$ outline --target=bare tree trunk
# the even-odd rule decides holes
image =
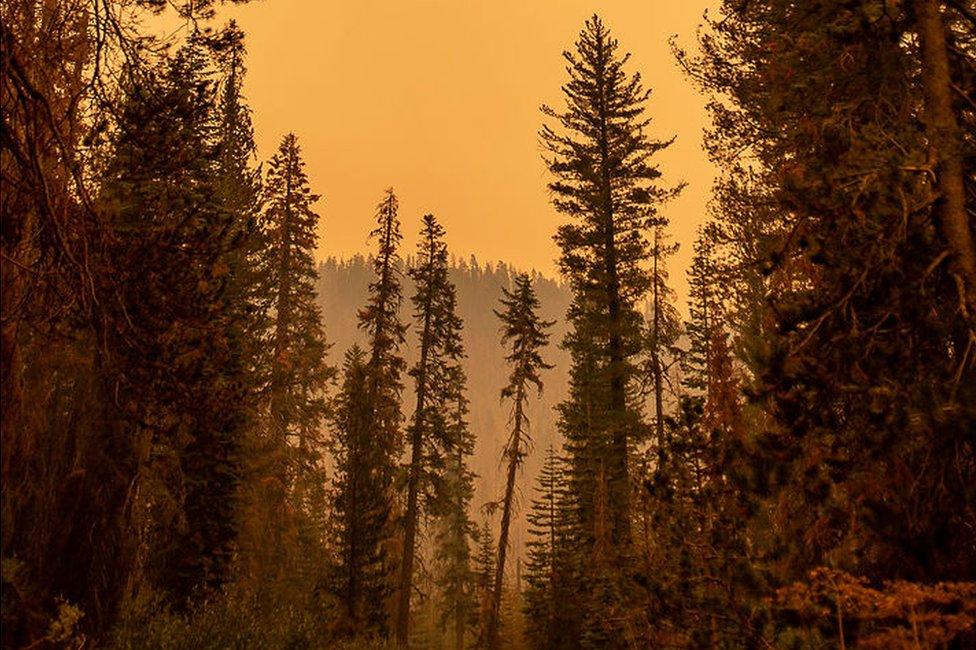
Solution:
[[[938,191],[941,196],[938,212],[940,225],[951,251],[953,266],[961,281],[960,303],[965,308],[971,331],[976,320],[976,249],[966,210],[961,135],[952,105],[952,85],[949,69],[945,30],[937,0],[914,0],[913,5],[920,47],[925,95],[925,119],[931,157],[935,167]]]

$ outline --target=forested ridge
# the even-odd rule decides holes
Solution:
[[[211,1],[2,0],[2,53],[0,398],[2,402],[2,644],[4,648],[976,648],[976,9],[970,0],[726,0],[703,18],[694,52],[673,45],[673,60],[711,101],[703,147],[719,169],[709,213],[693,241],[676,241],[668,206],[685,186],[657,161],[674,140],[650,137],[656,99],[626,53],[642,43],[618,43],[610,26],[594,14],[567,43],[561,101],[541,107],[538,136],[551,204],[559,215],[557,278],[449,250],[440,215],[401,211],[393,178],[378,186],[366,253],[344,261],[331,256],[302,150],[302,134],[284,133],[269,159],[259,160],[247,98],[247,35]],[[693,250],[687,305],[678,305],[671,264],[679,245]],[[146,17],[175,11],[188,28],[153,37]]]

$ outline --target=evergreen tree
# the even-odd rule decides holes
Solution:
[[[454,408],[450,420],[452,446],[443,473],[441,492],[434,510],[437,517],[437,530],[434,541],[438,563],[436,582],[440,591],[440,625],[453,629],[453,645],[458,650],[463,648],[467,630],[477,619],[477,607],[471,558],[470,541],[476,532],[468,514],[469,505],[474,493],[474,474],[468,469],[467,457],[473,453],[474,441],[468,428],[467,417],[468,407],[464,392],[464,373],[459,365],[453,365],[447,377],[449,392],[456,392]]]
[[[729,434],[731,423],[739,423],[738,393],[739,383],[735,376],[726,327],[727,320],[721,285],[723,273],[718,254],[717,229],[710,226],[698,231],[692,265],[688,271],[690,291],[688,307],[690,318],[684,328],[689,341],[688,348],[682,358],[683,380],[686,386],[704,397],[703,427],[710,432],[720,427]]]
[[[753,303],[764,335],[747,358],[757,379],[750,392],[769,417],[752,451],[757,515],[752,524],[772,532],[758,550],[776,580],[802,580],[812,568],[828,563],[872,579],[965,579],[976,571],[976,555],[957,544],[968,516],[959,516],[976,480],[968,431],[973,430],[972,395],[976,365],[966,351],[971,333],[965,312],[964,239],[948,222],[959,223],[957,193],[953,200],[954,153],[941,160],[938,151],[953,140],[956,152],[970,150],[973,144],[952,127],[973,112],[962,102],[933,106],[937,84],[944,88],[946,69],[932,59],[932,45],[961,21],[956,4],[914,3],[881,7],[868,3],[825,2],[809,6],[772,0],[746,6],[726,2],[723,20],[713,21],[695,74],[716,96],[714,158],[737,174],[723,184],[721,216],[733,236],[760,232],[762,244],[745,265],[766,273],[767,297]],[[961,49],[955,64],[967,65]]]
[[[497,553],[490,519],[485,519],[478,534],[478,550],[474,564],[476,593],[477,593],[479,629],[478,647],[483,646],[487,638],[487,624],[493,601],[492,594]]]
[[[456,314],[456,300],[454,287],[448,279],[448,261],[443,229],[432,215],[424,216],[416,263],[408,272],[416,287],[412,300],[419,341],[419,359],[410,371],[415,383],[416,405],[412,422],[408,430],[409,458],[407,469],[407,491],[403,527],[404,533],[397,599],[396,640],[401,647],[407,645],[409,638],[410,605],[421,501],[422,496],[428,506],[443,494],[444,468],[454,450],[456,440],[452,437],[451,414],[444,408],[457,403],[458,391],[451,381],[457,381],[458,360],[464,355],[460,340],[461,321]]]
[[[259,239],[253,236],[256,231],[261,203],[261,185],[260,170],[255,167],[256,149],[250,109],[243,96],[243,82],[246,71],[245,62],[244,34],[233,20],[220,34],[216,58],[221,76],[216,119],[216,135],[218,143],[218,175],[217,186],[225,206],[236,216],[234,234],[241,239],[240,251],[243,255],[253,255]],[[232,269],[239,273],[246,273],[243,260]],[[245,284],[242,278],[239,284]]]
[[[569,316],[575,332],[566,342],[576,371],[586,362],[590,382],[601,385],[583,429],[564,419],[561,426],[568,436],[584,436],[595,440],[586,445],[599,456],[573,459],[580,493],[594,493],[593,463],[606,465],[612,540],[624,550],[630,541],[628,449],[639,426],[639,417],[629,399],[634,375],[633,359],[640,349],[640,317],[636,306],[652,285],[645,265],[652,255],[647,230],[666,224],[655,207],[676,192],[656,186],[660,174],[649,158],[671,143],[650,141],[643,131],[649,121],[643,117],[643,106],[650,92],[643,89],[639,75],[628,76],[623,69],[628,57],[617,55],[618,45],[600,19],[594,15],[580,34],[575,53],[564,52],[571,80],[562,88],[568,105],[563,113],[543,106],[544,113],[558,122],[560,133],[546,125],[540,134],[550,155],[546,162],[556,180],[550,183],[555,207],[574,220],[560,227],[556,239],[562,251],[560,267],[572,285],[575,297]],[[581,514],[591,521],[592,509]]]
[[[156,77],[140,78],[131,92],[114,145],[114,154],[104,173],[102,202],[112,207],[113,228],[117,233],[109,252],[123,292],[118,297],[131,328],[115,342],[114,364],[123,382],[117,388],[117,403],[128,404],[133,439],[153,450],[145,491],[151,495],[141,504],[150,520],[148,546],[154,550],[147,566],[179,607],[199,592],[215,589],[224,581],[235,540],[236,489],[240,473],[239,452],[247,405],[245,366],[238,350],[231,347],[241,331],[240,314],[226,301],[228,262],[238,253],[232,231],[236,217],[226,204],[215,180],[220,165],[214,130],[214,98],[207,51],[195,34]]]
[[[262,363],[259,340],[268,326],[267,313],[257,292],[260,286],[255,269],[258,251],[263,243],[258,226],[262,205],[261,170],[256,164],[256,149],[250,109],[243,95],[243,80],[246,72],[244,34],[232,20],[223,30],[207,39],[217,67],[216,104],[213,128],[216,141],[216,162],[215,185],[221,201],[233,218],[228,235],[234,246],[225,257],[225,303],[236,312],[242,330],[236,335],[234,345],[241,348],[241,355],[249,374],[253,376],[251,392],[259,392],[267,374],[267,363]]]
[[[543,360],[540,350],[548,344],[547,330],[554,323],[541,320],[538,316],[539,303],[532,286],[531,279],[526,273],[515,276],[513,292],[502,287],[504,311],[494,311],[502,323],[502,344],[510,343],[510,351],[506,358],[511,367],[508,384],[501,390],[501,398],[512,400],[511,433],[503,452],[503,459],[508,461],[498,549],[498,559],[494,577],[493,598],[489,614],[487,630],[487,646],[492,649],[499,646],[499,620],[505,564],[514,499],[516,473],[521,466],[531,441],[528,432],[529,424],[525,409],[532,385],[541,394],[543,386],[539,371],[553,367]]]
[[[354,635],[385,634],[389,588],[387,549],[384,542],[388,529],[389,493],[376,478],[381,476],[382,466],[377,467],[377,446],[372,427],[374,411],[369,395],[371,374],[366,352],[354,345],[347,353],[344,365],[342,386],[336,401],[334,438],[329,442],[335,464],[331,514],[337,552],[336,576],[334,590],[346,610],[344,623]]]
[[[527,636],[532,647],[539,648],[569,647],[578,640],[579,612],[575,596],[572,592],[570,535],[572,530],[567,502],[571,495],[564,461],[558,457],[551,446],[546,451],[545,460],[537,480],[535,491],[537,496],[531,502],[531,508],[526,516],[529,526],[527,543],[525,605]]]
[[[400,350],[405,341],[406,325],[401,322],[399,314],[402,303],[402,261],[398,252],[401,238],[397,197],[390,187],[377,208],[377,225],[369,235],[377,242],[378,249],[373,261],[374,280],[369,286],[370,302],[358,314],[360,328],[367,332],[370,348],[370,401],[374,410],[372,427],[378,440],[377,481],[386,494],[386,518],[390,517],[393,510],[393,484],[397,462],[403,447],[401,431],[402,415],[401,410],[402,374],[406,366]],[[386,523],[385,528],[387,536],[391,534]]]
[[[261,222],[263,245],[257,263],[261,295],[266,297],[273,322],[264,337],[264,345],[271,355],[267,391],[267,433],[266,456],[271,475],[268,501],[272,517],[282,517],[286,500],[292,499],[297,512],[321,517],[322,513],[310,513],[305,499],[321,485],[321,432],[328,413],[327,389],[336,372],[325,360],[328,349],[315,296],[314,284],[316,275],[313,255],[318,239],[318,216],[312,207],[318,196],[311,191],[295,134],[287,134],[268,164],[264,185],[266,207]],[[272,527],[272,539],[279,540],[290,526],[280,518]],[[273,549],[281,541],[271,541]]]
[[[688,309],[689,319],[685,324],[684,332],[688,339],[688,350],[683,356],[681,363],[684,383],[688,388],[699,392],[704,390],[708,382],[707,370],[710,365],[710,345],[716,325],[721,319],[721,303],[718,293],[718,273],[715,262],[715,243],[701,227],[697,232],[691,266],[688,271],[689,293]]]
[[[267,363],[262,364],[258,341],[268,326],[267,315],[256,292],[260,285],[254,272],[259,248],[263,242],[257,227],[262,205],[261,170],[255,165],[256,149],[250,109],[243,96],[243,80],[246,72],[244,34],[232,20],[216,40],[216,60],[221,78],[216,110],[217,168],[216,188],[224,206],[233,216],[231,235],[234,246],[233,255],[227,255],[227,285],[225,301],[238,311],[243,330],[235,344],[242,346],[247,368],[258,382],[266,379]]]
[[[369,235],[378,242],[378,253],[372,262],[375,278],[369,287],[369,302],[359,313],[359,325],[368,335],[370,350],[367,356],[357,347],[347,357],[346,378],[338,408],[337,432],[333,445],[337,473],[333,483],[334,494],[333,515],[338,542],[337,592],[346,608],[351,632],[386,636],[388,624],[388,599],[392,591],[391,577],[393,560],[390,556],[396,463],[401,449],[400,422],[401,374],[405,364],[399,352],[404,341],[405,329],[398,318],[401,299],[399,244],[401,238],[397,213],[397,200],[391,188],[377,208],[377,226]]]
[[[242,405],[246,407],[247,420],[241,442],[241,481],[236,525],[238,538],[237,568],[241,578],[251,578],[254,584],[260,582],[262,569],[274,563],[274,557],[261,555],[262,526],[267,525],[266,504],[261,502],[266,440],[262,430],[260,413],[263,393],[269,380],[271,359],[264,346],[264,337],[270,326],[268,303],[259,293],[262,288],[258,271],[258,255],[264,242],[258,224],[262,207],[261,170],[256,164],[256,151],[250,110],[243,96],[245,70],[244,34],[233,21],[213,41],[219,79],[214,129],[217,142],[217,163],[215,185],[221,201],[232,216],[229,235],[235,243],[233,254],[226,257],[224,302],[234,313],[235,328],[228,333],[230,348],[237,350],[247,374],[246,399]]]

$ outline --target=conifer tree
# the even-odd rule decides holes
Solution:
[[[378,446],[386,456],[382,462],[381,479],[387,492],[387,499],[392,501],[392,481],[396,462],[402,450],[402,439],[400,428],[402,417],[400,402],[402,390],[402,374],[406,365],[399,351],[405,340],[406,326],[401,322],[399,314],[402,301],[402,261],[398,252],[401,238],[397,199],[391,187],[377,207],[377,225],[369,235],[377,242],[378,249],[373,261],[373,269],[376,277],[370,285],[370,300],[366,307],[358,313],[360,328],[367,332],[370,348],[370,400],[374,407],[373,426],[379,440]],[[392,503],[387,507],[392,511]]]
[[[229,235],[234,243],[234,251],[226,257],[224,301],[234,313],[235,328],[228,332],[229,344],[236,351],[247,374],[245,407],[247,419],[241,443],[241,483],[238,496],[237,525],[238,546],[236,567],[244,584],[255,586],[262,580],[261,571],[274,562],[274,558],[260,555],[262,528],[268,524],[267,505],[261,501],[267,440],[262,429],[261,408],[270,373],[271,358],[266,349],[264,338],[270,326],[269,302],[259,293],[262,288],[258,267],[260,249],[265,243],[258,224],[262,206],[261,171],[257,164],[251,113],[243,95],[243,82],[246,71],[243,33],[233,21],[215,39],[215,57],[219,79],[214,125],[217,148],[217,165],[215,183],[220,199],[232,216]]]
[[[477,593],[479,632],[478,642],[479,647],[484,645],[487,635],[487,624],[493,600],[492,593],[497,554],[491,522],[486,518],[478,532],[478,549],[474,564],[476,593]]]
[[[578,640],[579,613],[574,594],[571,593],[570,536],[572,529],[567,500],[571,497],[565,463],[550,446],[546,451],[544,462],[536,482],[535,497],[526,516],[528,523],[525,602],[527,636],[532,647],[539,648],[567,647]]]
[[[221,77],[216,119],[216,134],[218,142],[219,179],[217,184],[225,205],[236,217],[235,235],[243,239],[249,237],[256,229],[260,204],[260,170],[255,167],[256,149],[250,109],[243,95],[243,83],[246,72],[244,34],[232,20],[220,35],[216,57]],[[241,245],[241,250],[246,253],[253,253],[254,246]]]
[[[495,568],[491,607],[489,613],[487,631],[487,648],[497,648],[499,641],[499,620],[507,546],[509,542],[509,529],[513,511],[516,473],[522,464],[531,442],[528,432],[529,423],[525,410],[530,391],[533,386],[540,395],[543,387],[540,371],[553,367],[542,360],[541,349],[549,343],[546,330],[554,324],[538,318],[539,301],[535,294],[530,278],[526,273],[515,276],[513,290],[502,287],[504,311],[495,310],[495,314],[502,322],[502,344],[510,344],[510,350],[506,358],[511,367],[508,383],[501,391],[501,399],[511,399],[512,409],[510,418],[511,432],[502,455],[507,464],[505,491],[501,504],[502,512],[498,549],[498,560]]]
[[[444,231],[432,214],[424,217],[415,266],[408,271],[416,287],[412,300],[419,343],[419,359],[410,371],[415,383],[416,404],[412,422],[407,432],[409,455],[407,470],[406,500],[403,526],[404,536],[397,596],[396,641],[401,648],[409,642],[410,609],[419,519],[423,499],[428,505],[442,494],[444,467],[454,449],[455,441],[452,437],[451,414],[444,409],[455,406],[458,393],[452,385],[463,350],[460,341],[461,322],[455,312],[456,300],[454,287],[448,279],[448,259],[446,246],[443,241]]]
[[[725,297],[727,290],[721,286],[726,273],[723,269],[723,262],[719,257],[719,231],[715,224],[709,224],[697,232],[692,263],[688,272],[689,284],[689,319],[685,325],[685,333],[689,340],[688,348],[681,357],[684,384],[695,394],[703,397],[702,427],[707,435],[740,433],[741,417],[738,394],[740,387],[728,339],[728,318]]]
[[[706,389],[709,381],[708,370],[711,366],[711,345],[723,316],[718,284],[719,280],[713,232],[699,228],[694,245],[694,252],[691,266],[688,271],[689,291],[689,299],[688,303],[689,319],[685,325],[685,334],[688,339],[688,351],[683,355],[681,363],[684,383],[691,389],[699,392]]]
[[[333,485],[334,492],[333,515],[338,541],[337,593],[345,605],[352,632],[385,635],[388,627],[388,599],[392,591],[392,560],[390,556],[396,463],[402,446],[400,399],[402,389],[401,376],[405,363],[400,355],[400,346],[404,343],[405,327],[399,320],[401,297],[399,243],[401,239],[395,194],[390,188],[377,208],[377,226],[369,235],[377,241],[378,251],[372,262],[375,278],[371,284],[369,303],[358,313],[360,326],[370,339],[368,355],[357,348],[347,360],[346,379],[339,401],[336,439],[332,443],[337,469]]]
[[[247,381],[239,350],[231,348],[241,330],[240,313],[227,301],[225,275],[230,259],[237,254],[232,230],[235,219],[215,181],[220,168],[214,128],[214,99],[209,56],[196,33],[156,77],[138,79],[149,88],[132,87],[112,155],[104,174],[102,201],[112,208],[112,226],[117,234],[107,254],[115,261],[122,293],[117,296],[130,328],[113,342],[116,371],[124,380],[117,388],[117,403],[128,404],[133,439],[153,448],[151,465],[173,463],[176,468],[147,467],[144,476],[161,478],[145,488],[152,496],[141,505],[156,525],[147,526],[151,556],[146,560],[151,574],[179,607],[185,606],[191,597],[218,587],[225,580],[235,541],[236,491],[240,474],[239,449],[246,421]],[[165,504],[179,504],[179,511],[169,510]]]
[[[282,140],[267,169],[264,185],[266,207],[261,222],[264,243],[258,262],[261,292],[267,299],[273,322],[264,339],[271,356],[267,392],[268,439],[275,487],[271,499],[279,509],[295,487],[300,489],[295,498],[302,499],[303,480],[321,472],[321,434],[328,405],[326,393],[336,371],[325,361],[328,348],[315,295],[316,272],[313,255],[318,241],[318,216],[312,208],[318,196],[311,192],[296,136],[288,133]]]
[[[541,135],[549,155],[547,163],[556,180],[550,183],[555,207],[573,220],[559,228],[556,240],[562,251],[559,267],[572,284],[575,300],[569,315],[575,332],[565,343],[572,353],[575,373],[587,357],[589,381],[601,385],[584,429],[572,433],[601,440],[587,445],[601,454],[596,458],[575,459],[574,473],[584,482],[577,489],[594,494],[593,467],[583,468],[580,464],[605,463],[608,480],[611,533],[614,543],[626,548],[630,539],[628,450],[638,427],[639,416],[628,399],[634,375],[633,359],[640,349],[640,318],[636,306],[652,286],[645,264],[652,256],[648,230],[666,224],[655,208],[677,190],[664,190],[655,183],[660,175],[650,158],[671,143],[652,141],[643,133],[648,121],[642,114],[649,92],[643,89],[639,75],[628,76],[623,69],[628,57],[617,54],[618,44],[599,17],[593,16],[582,30],[574,53],[565,52],[570,80],[562,88],[568,105],[562,113],[543,106],[543,112],[559,126],[544,126]],[[575,425],[565,420],[562,425],[567,434]],[[581,513],[591,520],[592,510]]]
[[[389,587],[386,571],[387,563],[382,543],[388,514],[386,496],[381,485],[373,482],[375,457],[371,452],[376,448],[371,427],[373,410],[369,397],[370,374],[366,353],[358,346],[354,346],[347,352],[344,364],[342,385],[336,400],[334,433],[330,445],[335,465],[331,505],[337,560],[334,590],[345,609],[345,624],[351,634],[383,634],[386,617],[386,599]]]
[[[402,388],[401,375],[406,365],[399,353],[405,339],[406,326],[400,322],[399,311],[402,301],[401,275],[402,263],[398,250],[401,238],[397,199],[391,187],[377,207],[376,219],[377,224],[369,236],[377,242],[378,250],[372,261],[375,278],[370,285],[370,301],[358,314],[360,326],[367,334],[370,342],[371,390],[373,400],[378,402],[376,408],[377,428],[384,432],[385,443],[395,455],[399,448],[399,428],[401,417],[399,399]]]
[[[468,407],[464,392],[464,374],[460,365],[452,365],[447,376],[449,393],[456,393],[454,397],[455,405],[450,417],[451,449],[448,453],[441,483],[442,487],[434,509],[437,530],[434,541],[439,564],[436,580],[440,593],[440,625],[452,628],[455,649],[460,650],[464,647],[467,630],[477,619],[477,607],[470,543],[476,531],[468,515],[469,505],[474,493],[474,476],[468,467],[467,458],[473,453],[474,440],[469,431],[467,421]]]
[[[973,429],[972,396],[976,366],[967,352],[969,338],[960,241],[946,220],[958,222],[958,194],[952,200],[953,152],[942,162],[934,162],[946,138],[955,141],[955,152],[972,150],[973,144],[952,127],[972,112],[964,100],[932,106],[934,84],[944,85],[946,68],[933,62],[929,29],[966,22],[955,3],[917,5],[827,2],[809,6],[773,0],[759,3],[724,3],[722,20],[713,20],[694,74],[715,97],[713,157],[725,168],[737,170],[720,193],[721,216],[733,236],[758,233],[760,244],[741,266],[766,273],[766,297],[753,303],[764,336],[747,359],[757,380],[750,392],[769,417],[752,450],[756,523],[772,532],[760,554],[775,561],[777,578],[802,579],[818,565],[844,566],[869,579],[966,579],[976,572],[976,555],[957,544],[967,524],[957,513],[972,493],[976,470],[966,432]],[[955,56],[958,71],[971,64],[961,49]]]
[[[246,72],[244,34],[232,20],[217,40],[216,60],[221,78],[216,110],[217,170],[216,186],[222,202],[234,218],[231,235],[235,245],[234,255],[228,255],[226,302],[238,309],[244,329],[239,338],[248,368],[258,381],[266,379],[267,369],[259,365],[259,352],[255,348],[262,332],[268,328],[266,311],[261,308],[261,298],[255,293],[260,284],[254,272],[258,250],[263,242],[258,227],[261,208],[261,170],[255,165],[256,149],[250,109],[243,95],[243,80]]]

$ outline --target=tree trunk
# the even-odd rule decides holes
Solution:
[[[504,498],[498,549],[498,559],[495,572],[491,607],[489,612],[488,629],[488,650],[495,650],[498,646],[499,617],[502,592],[502,587],[512,509],[515,481],[521,448],[521,436],[523,424],[523,402],[525,397],[523,387],[519,385],[515,406],[515,418],[513,436],[513,443],[510,449],[506,486]]]
[[[418,511],[418,495],[423,437],[424,413],[426,397],[426,378],[429,353],[431,329],[431,315],[430,292],[424,307],[424,323],[421,344],[421,355],[417,383],[417,398],[413,430],[411,436],[411,459],[408,472],[408,488],[403,553],[401,564],[396,625],[396,640],[398,647],[406,647],[409,639],[409,618]]]
[[[663,371],[660,352],[660,328],[659,263],[660,250],[659,231],[655,228],[653,258],[653,316],[651,344],[652,348],[652,368],[654,377],[655,419],[655,425],[657,440],[659,448],[664,447],[663,392]]]
[[[938,191],[941,197],[938,209],[940,225],[951,252],[953,265],[962,282],[960,301],[966,310],[971,330],[976,322],[976,249],[966,210],[961,136],[952,105],[952,84],[950,76],[945,30],[937,0],[914,0],[913,5],[920,48],[925,94],[925,119],[931,157],[935,165]]]
[[[610,376],[610,409],[613,414],[610,435],[610,454],[608,461],[610,472],[609,488],[610,498],[611,538],[618,546],[629,546],[631,540],[630,527],[628,454],[628,432],[626,428],[626,380],[624,369],[623,339],[620,331],[621,323],[621,304],[616,247],[614,206],[609,161],[610,156],[606,106],[604,96],[604,69],[598,70],[600,91],[600,132],[599,136],[601,191],[605,221],[604,228],[604,270],[607,276],[608,330],[608,360]]]

